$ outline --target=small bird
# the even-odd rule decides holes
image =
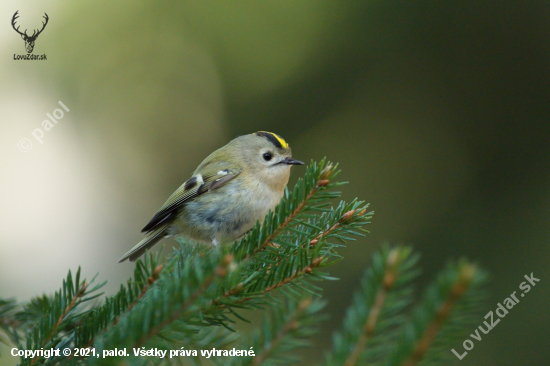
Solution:
[[[165,237],[181,235],[193,241],[207,243],[217,246],[235,241],[253,228],[257,220],[262,221],[266,214],[277,205],[282,197],[288,182],[292,165],[303,165],[304,163],[292,158],[291,150],[287,142],[275,133],[260,131],[255,133],[237,137],[221,148],[213,152],[200,164],[191,177],[175,191],[142,230],[146,237],[120,258],[119,263],[126,260],[135,261],[149,248]]]

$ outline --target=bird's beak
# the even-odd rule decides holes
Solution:
[[[288,158],[286,158],[279,163],[290,165],[304,165],[304,162],[287,157]]]

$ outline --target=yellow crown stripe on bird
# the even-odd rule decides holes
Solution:
[[[265,137],[277,147],[279,148],[286,149],[289,147],[288,143],[281,137],[274,133],[265,131],[259,131],[253,134],[256,134],[254,135]]]

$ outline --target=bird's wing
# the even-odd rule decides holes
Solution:
[[[142,232],[150,232],[171,221],[177,217],[178,209],[183,205],[201,195],[213,190],[217,189],[236,177],[241,173],[242,169],[225,169],[221,170],[213,169],[207,169],[203,174],[196,174],[188,180],[173,193],[159,210],[155,214],[148,224],[142,230]]]

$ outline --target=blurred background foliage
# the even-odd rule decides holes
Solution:
[[[342,251],[346,260],[331,270],[341,281],[324,284],[330,317],[313,348],[305,353],[312,366],[330,345],[330,335],[339,325],[371,252],[384,241],[412,244],[422,255],[425,284],[450,257],[466,256],[477,261],[492,274],[492,299],[485,305],[487,313],[519,287],[526,273],[542,280],[460,363],[464,365],[547,365],[550,359],[549,270],[550,168],[550,4],[544,1],[381,2],[371,1],[282,0],[223,2],[108,2],[2,1],[0,80],[0,200],[0,296],[22,299],[57,289],[68,268],[82,267],[89,278],[99,270],[101,280],[108,279],[110,294],[131,272],[131,264],[116,264],[117,258],[141,238],[139,231],[168,196],[180,185],[208,153],[239,135],[265,129],[280,134],[291,144],[295,158],[307,161],[324,157],[341,162],[342,179],[352,182],[344,188],[344,199],[364,198],[375,212],[370,235]],[[44,11],[51,20],[36,42],[34,54],[47,54],[48,61],[14,61],[12,55],[25,53],[23,42],[9,23],[15,11],[20,10],[22,28],[37,28]],[[39,144],[30,134],[62,100],[70,110]],[[23,136],[32,140],[34,149],[24,154],[15,147]],[[291,183],[304,171],[295,167]],[[15,359],[6,355],[0,364],[11,364]]]

